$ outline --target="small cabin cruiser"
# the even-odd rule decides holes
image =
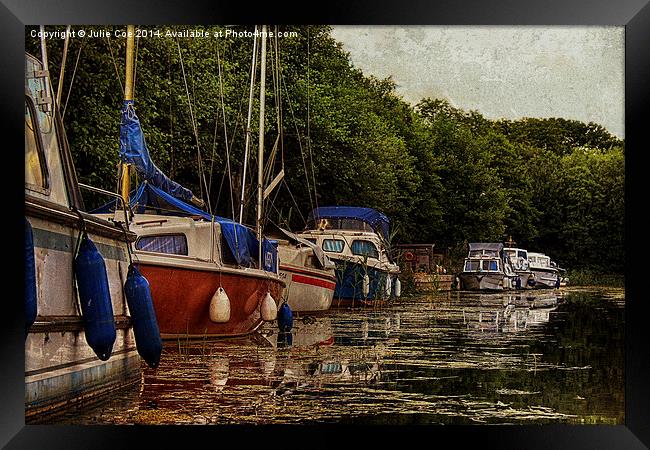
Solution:
[[[512,268],[517,276],[515,280],[515,287],[519,289],[524,288],[534,288],[534,278],[529,266],[528,251],[524,249],[511,247],[504,247],[503,251],[505,259],[509,261]]]
[[[503,257],[503,244],[499,243],[470,243],[468,256],[465,258],[463,270],[458,276],[460,281],[461,289],[468,290],[501,290],[514,288],[516,275],[509,262]]]
[[[384,214],[371,208],[336,206],[315,208],[309,215],[307,229],[298,235],[319,246],[336,265],[336,287],[332,304],[336,306],[354,306],[371,305],[400,296],[401,288],[398,276],[400,267],[392,261],[389,250],[389,219]]]
[[[550,257],[544,254],[531,252],[529,255],[530,268],[534,278],[534,288],[560,288],[560,270]]]

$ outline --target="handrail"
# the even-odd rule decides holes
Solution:
[[[132,218],[133,218],[134,214],[130,205],[128,205],[123,196],[119,194],[99,188],[81,183],[78,183],[79,187],[95,192],[115,197],[120,200],[121,200],[122,204],[122,208],[124,212],[125,223],[127,226]],[[130,216],[127,212],[127,205],[129,210]]]

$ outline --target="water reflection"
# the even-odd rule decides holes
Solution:
[[[113,397],[110,403],[57,419],[61,423],[134,423],[177,424],[341,422],[352,423],[624,423],[623,334],[624,290],[571,290],[492,294],[455,292],[437,296],[407,297],[383,309],[355,310],[336,309],[316,316],[297,317],[292,332],[284,335],[267,323],[255,336],[231,340],[166,342],[159,369],[144,368],[143,383],[136,389]]]

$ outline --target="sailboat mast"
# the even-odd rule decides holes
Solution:
[[[133,100],[134,62],[134,36],[135,34],[133,25],[127,25],[126,58],[126,68],[125,85],[124,100],[127,101]],[[130,186],[130,164],[122,163],[121,195],[126,203],[128,204],[129,200]]]
[[[266,25],[263,25],[261,36],[262,41],[261,50],[261,63],[260,86],[260,104],[259,127],[258,174],[257,229],[259,264],[259,268],[262,268],[262,218],[263,198],[263,172],[264,166],[263,162],[264,146],[264,126],[265,104],[265,89],[266,67]]]
[[[255,81],[255,76],[257,67],[257,34],[254,35],[253,50],[250,81],[249,98],[246,133],[244,157],[244,162],[242,176],[241,191],[239,217],[239,222],[242,223],[243,217],[244,198],[247,172],[247,164],[251,131],[250,125],[251,123],[252,110],[253,94],[253,89]],[[255,31],[257,31],[257,26],[255,26]]]

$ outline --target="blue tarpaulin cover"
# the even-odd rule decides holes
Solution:
[[[390,221],[388,217],[375,209],[363,207],[335,206],[329,206],[316,208],[309,213],[308,221],[324,218],[341,219],[355,219],[363,221],[369,224],[375,231],[380,233],[385,240],[389,241],[389,229]]]
[[[157,213],[163,215],[177,215],[199,216],[208,221],[213,221],[213,215],[174,197],[146,182],[140,185],[137,191],[131,193],[129,202],[134,212],[143,214],[147,210],[155,209]],[[221,232],[239,266],[251,267],[258,256],[258,240],[254,231],[247,226],[219,216],[214,216],[214,221],[220,224]],[[273,241],[263,238],[262,247],[264,255],[262,262],[265,270],[271,272],[277,272],[277,241]],[[111,202],[91,212],[96,213],[111,213],[115,207],[115,202]]]
[[[192,191],[169,179],[151,160],[140,123],[134,109],[132,100],[124,101],[121,115],[120,134],[120,157],[123,163],[133,164],[139,176],[143,179],[173,196],[186,202],[190,202],[193,196]]]

